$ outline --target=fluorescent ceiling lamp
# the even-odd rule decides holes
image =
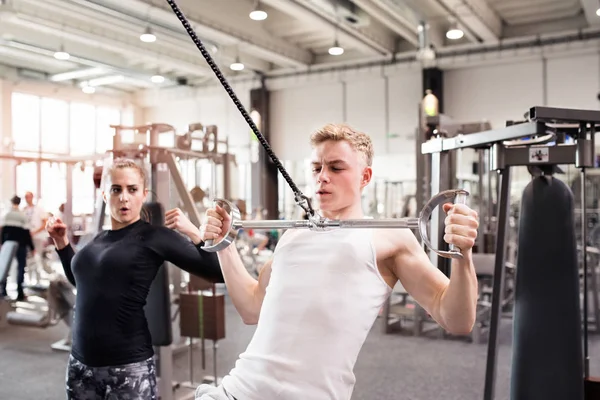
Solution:
[[[158,74],[151,77],[151,81],[154,83],[163,83],[165,80],[166,79],[162,76]]]
[[[462,38],[464,36],[464,32],[460,29],[457,27],[453,27],[447,31],[446,36],[448,39],[455,40]]]
[[[150,27],[148,27],[145,32],[141,35],[140,34],[140,39],[142,42],[151,43],[156,41],[156,37],[152,32]]]
[[[68,60],[70,57],[69,53],[68,53],[64,51],[58,51],[54,53],[54,58],[58,60]]]
[[[109,76],[108,76],[97,78],[92,79],[88,81],[87,80],[87,85],[94,87],[99,86],[108,85],[117,83],[122,82],[126,79],[123,75],[111,75]]]
[[[96,89],[94,87],[86,85],[85,85],[83,86],[82,87],[82,91],[87,94],[91,94],[95,93]]]
[[[257,21],[261,21],[267,19],[268,15],[265,11],[258,9],[257,9],[250,12],[249,17],[253,20]]]
[[[245,68],[244,64],[238,61],[236,61],[230,65],[230,69],[236,71],[240,71],[244,69]]]
[[[341,47],[336,43],[335,45],[330,48],[329,49],[328,51],[330,55],[337,56],[341,55],[344,53],[344,49]]]
[[[599,7],[596,11],[596,15],[599,16],[600,16],[600,9]]]
[[[97,67],[89,68],[76,70],[57,74],[51,76],[50,80],[54,82],[66,81],[68,80],[85,78],[91,76],[100,75],[106,73],[105,69]]]

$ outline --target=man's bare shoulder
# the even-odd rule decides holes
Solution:
[[[414,233],[409,229],[375,229],[373,237],[378,258],[384,259],[395,256],[399,253],[413,247],[416,240]]]

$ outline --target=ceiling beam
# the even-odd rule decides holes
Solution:
[[[55,62],[57,66],[60,65],[60,69],[68,68],[70,71],[62,73],[58,73],[50,76],[50,80],[55,81],[61,81],[88,78],[102,76],[108,74],[118,74],[141,81],[145,81],[149,82],[151,74],[145,74],[130,70],[124,68],[106,64],[102,62],[83,58],[75,56],[71,56],[68,61],[56,60],[53,56],[54,50],[46,48],[40,46],[36,46],[13,40],[0,41],[5,47],[17,50],[22,52],[26,52],[40,62]],[[85,66],[90,68],[75,70],[79,66]],[[170,79],[165,79],[166,84],[173,83]]]
[[[156,62],[186,74],[195,75],[207,75],[212,72],[204,65],[199,64],[196,60],[185,60],[180,58],[176,58],[173,53],[161,52],[156,52],[152,53],[147,51],[140,45],[131,41],[118,41],[117,39],[99,35],[98,33],[92,33],[76,28],[67,25],[68,21],[62,21],[54,19],[52,21],[45,19],[21,14],[13,16],[8,22],[15,25],[20,26],[46,34],[53,35],[74,42],[105,50],[110,52],[119,54],[126,59],[134,58],[141,61],[150,62]]]
[[[210,8],[219,7],[218,3],[203,2],[200,12],[194,12],[181,5],[183,12],[198,36],[203,37],[225,46],[238,45],[241,51],[254,53],[269,62],[287,66],[304,67],[311,63],[313,57],[311,53],[298,47],[294,46],[282,39],[277,38],[265,31],[257,32],[250,32],[225,19],[218,19],[219,11]],[[147,2],[140,0],[104,0],[100,3],[116,11],[137,14],[149,17],[148,24],[152,25],[154,21],[159,22],[163,25],[167,26],[183,35],[188,36],[181,24],[177,19],[168,4],[164,1],[151,1]],[[96,3],[100,4],[99,0],[87,0]],[[248,2],[249,12],[253,3]],[[255,22],[248,19],[248,23]],[[187,39],[191,44],[191,39]]]
[[[313,24],[316,30],[331,31],[332,42],[336,29],[337,19],[336,15],[328,12],[319,4],[313,1],[301,0],[261,0],[261,2],[308,24]],[[368,27],[356,28],[340,22],[339,27],[338,38],[342,46],[345,44],[354,48],[361,49],[369,54],[380,55],[393,53],[395,45],[393,38],[389,37],[384,37]]]
[[[581,14],[574,17],[568,18],[563,18],[552,21],[548,21],[543,23],[537,23],[539,22],[505,26],[503,33],[503,37],[506,38],[525,37],[535,35],[540,35],[550,33],[569,31],[577,30],[586,28],[588,25],[585,15]]]
[[[465,28],[471,31],[482,41],[486,43],[498,43],[502,35],[502,21],[500,17],[489,5],[485,0],[436,0],[441,4],[450,12],[449,18],[451,15]]]
[[[581,0],[581,4],[583,8],[585,16],[587,21],[590,26],[596,26],[600,25],[600,16],[596,15],[596,11],[600,8],[600,5],[597,0]]]
[[[418,47],[418,40],[417,31],[418,21],[411,20],[410,16],[394,12],[390,12],[389,8],[382,8],[382,4],[380,1],[366,0],[353,0],[353,2],[367,13],[381,22],[385,26],[392,31],[414,46]]]

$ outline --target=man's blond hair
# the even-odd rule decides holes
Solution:
[[[373,146],[371,139],[367,134],[360,132],[345,124],[327,124],[313,133],[310,138],[311,146],[315,146],[329,140],[336,141],[347,141],[355,151],[362,153],[366,163],[369,167],[372,166],[373,157],[374,153]]]

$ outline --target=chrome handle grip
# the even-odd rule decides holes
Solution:
[[[220,241],[216,242],[212,239],[206,240],[204,244],[201,248],[206,251],[211,252],[216,252],[227,248],[237,237],[239,229],[241,226],[241,215],[239,209],[232,203],[224,199],[215,199],[213,202],[214,206],[219,206],[224,209],[230,215],[231,219],[230,225],[222,229],[227,229],[227,233]]]
[[[465,204],[469,194],[466,190],[460,189],[453,189],[440,192],[429,200],[425,205],[422,210],[419,217],[419,232],[424,244],[437,254],[445,258],[453,258],[462,259],[463,256],[460,250],[454,246],[450,245],[448,251],[439,250],[434,248],[429,240],[427,233],[427,224],[435,208],[449,202]]]

